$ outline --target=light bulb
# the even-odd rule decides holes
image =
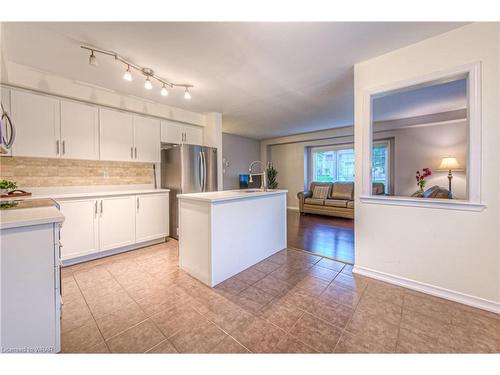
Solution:
[[[93,66],[97,66],[98,65],[96,57],[93,50],[92,49],[91,54],[89,58],[89,65]]]
[[[149,75],[146,79],[146,80],[144,84],[145,89],[150,90],[152,89],[152,84],[150,80]]]
[[[123,76],[124,80],[129,81],[129,82],[132,81],[132,77],[130,69],[130,67],[129,65],[126,71]]]
[[[189,92],[187,87],[186,87],[184,95],[184,98],[188,100],[191,99],[191,94]]]
[[[168,91],[165,85],[166,84],[164,84],[160,92],[162,96],[166,96],[168,95]]]

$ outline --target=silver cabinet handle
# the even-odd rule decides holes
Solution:
[[[100,213],[102,217],[103,211],[103,200],[101,200],[100,203]]]
[[[64,156],[65,152],[65,140],[63,140],[62,143],[62,153]]]
[[[135,148],[131,147],[131,159],[135,158],[134,157],[133,152],[133,149]]]
[[[139,197],[136,198],[137,211],[139,211],[140,205],[139,201]]]
[[[137,147],[134,147],[135,157],[136,160],[137,158]]]
[[[97,204],[97,200],[95,200],[94,207],[94,211],[95,217],[97,217],[98,211]]]
[[[56,154],[59,155],[60,153],[60,141],[58,140],[56,140]]]

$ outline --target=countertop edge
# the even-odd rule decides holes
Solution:
[[[64,222],[65,218],[64,215],[55,207],[38,207],[34,208],[28,208],[2,212],[2,218],[0,224],[0,230],[3,230],[16,228]]]
[[[189,194],[178,194],[177,197],[180,200],[188,200],[201,202],[212,203],[218,203],[236,200],[243,200],[255,198],[259,198],[263,197],[276,195],[287,194],[289,190],[280,190],[276,191],[271,191],[254,193],[250,193],[232,196],[216,198],[209,198],[196,196]]]
[[[45,194],[41,195],[35,194],[31,196],[22,198],[29,199],[43,199],[50,198],[55,200],[74,199],[82,198],[101,197],[113,196],[134,195],[145,195],[154,194],[169,193],[171,189],[153,189],[149,190],[128,190],[109,191],[93,192],[71,193],[65,193]]]

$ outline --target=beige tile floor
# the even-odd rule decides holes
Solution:
[[[413,353],[500,352],[500,319],[497,315],[352,274],[351,266],[293,249],[284,250],[211,289],[179,270],[177,242],[170,240],[165,243],[69,267],[63,269],[62,351],[66,353],[249,353]]]

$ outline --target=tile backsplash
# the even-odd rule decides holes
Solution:
[[[27,187],[77,186],[92,185],[114,185],[137,184],[152,184],[154,180],[153,175],[153,163],[147,163],[103,161],[75,160],[68,160],[44,158],[14,157],[0,157],[0,179],[14,180],[20,188]]]

